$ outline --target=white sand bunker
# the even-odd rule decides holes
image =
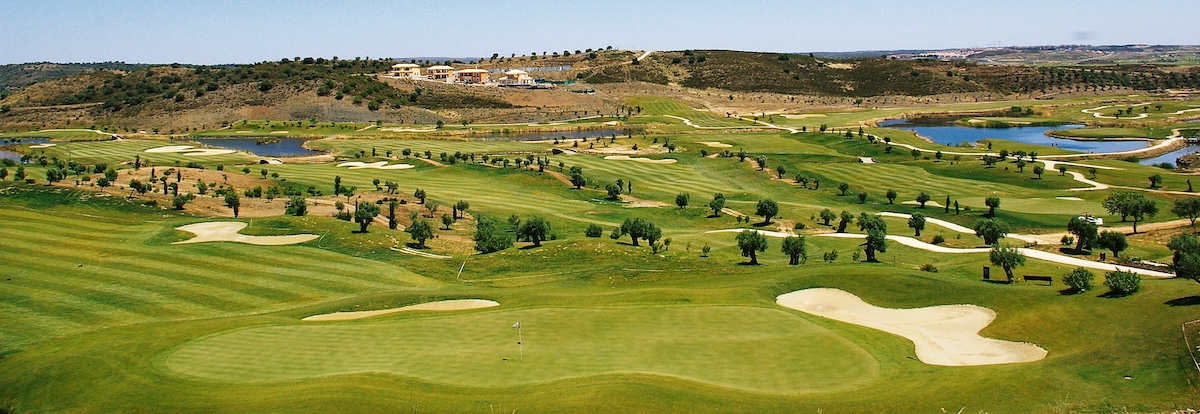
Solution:
[[[421,133],[429,132],[433,132],[437,131],[434,129],[408,128],[392,127],[387,128],[381,128],[378,130],[386,132],[414,132]]]
[[[312,234],[305,234],[281,236],[255,236],[239,234],[238,232],[246,227],[247,223],[237,222],[205,222],[177,227],[177,230],[193,233],[197,237],[172,244],[186,244],[208,242],[236,242],[257,245],[273,246],[303,243],[317,238],[319,236]]]
[[[719,142],[713,142],[709,141],[711,142],[697,142],[698,144],[702,144],[708,146],[708,147],[721,148],[730,148],[733,146],[732,145]]]
[[[57,145],[58,144],[50,143],[46,143],[42,144],[38,144],[32,145],[28,148],[34,149],[47,148],[52,147]]]
[[[398,312],[411,311],[450,311],[479,309],[499,306],[499,302],[479,299],[459,299],[457,300],[448,300],[411,305],[393,309],[375,310],[371,311],[339,312],[309,316],[301,320],[305,321],[339,321],[354,320]]]
[[[865,302],[855,295],[838,289],[814,288],[784,294],[777,297],[778,305],[835,320],[867,327],[902,336],[914,342],[916,357],[926,364],[948,366],[971,366],[1029,362],[1043,359],[1047,354],[1046,350],[1034,344],[999,340],[981,337],[978,333],[995,319],[996,313],[990,309],[973,305],[947,305],[908,309],[894,309],[878,307]]]
[[[609,160],[614,160],[633,161],[645,163],[660,164],[672,164],[678,161],[674,159],[654,159],[638,157],[631,157],[623,155],[613,155],[604,157],[604,159]]]
[[[928,207],[944,208],[945,207],[941,204],[933,200],[925,202],[925,206]],[[903,201],[902,204],[909,205],[915,205],[919,206],[922,204],[914,200],[907,201]]]
[[[273,131],[269,133],[272,134],[290,134],[290,131]]]
[[[223,155],[232,154],[237,151],[224,149],[203,149],[188,145],[180,145],[178,146],[169,146],[153,148],[145,150],[146,153],[182,153],[183,156],[200,156]]]
[[[400,164],[388,165],[388,162],[384,161],[370,163],[356,162],[347,162],[336,165],[338,167],[349,167],[349,169],[374,169],[389,170],[410,169],[415,167],[409,164]]]
[[[1084,199],[1077,197],[1070,197],[1061,196],[1057,197],[1054,197],[1059,200],[1074,201],[1084,201]]]

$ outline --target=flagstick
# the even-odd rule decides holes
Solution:
[[[518,328],[518,343],[520,360],[523,361],[523,345],[521,335],[521,328],[518,324],[517,330]]]

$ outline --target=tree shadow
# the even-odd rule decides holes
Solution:
[[[983,279],[984,282],[994,284],[1001,284],[1005,285],[1012,284],[1012,282],[1010,282],[1004,279]]]
[[[530,250],[540,248],[545,246],[543,245],[531,245],[533,244],[529,245],[518,248],[518,250]]]
[[[429,249],[429,247],[427,246],[421,246],[417,243],[413,242],[408,242],[410,243],[405,243],[405,246],[412,249],[417,250],[422,250]]]
[[[1163,303],[1173,307],[1185,306],[1189,306],[1200,305],[1200,296],[1190,296],[1169,300]]]
[[[771,225],[776,223],[769,222],[763,221],[765,222],[753,223],[752,226],[757,227],[762,227]]]
[[[1076,255],[1074,256],[1083,255],[1090,255],[1092,251],[1084,250],[1080,250],[1073,247],[1061,247],[1057,250],[1062,254],[1067,255]]]
[[[761,266],[761,263],[753,263],[753,264],[748,261],[743,261],[745,262],[740,262],[736,264],[739,266]]]
[[[1122,298],[1127,297],[1133,294],[1133,292],[1123,292],[1111,290],[1103,294],[1099,295],[1099,297],[1106,298]]]
[[[1083,293],[1086,291],[1079,290],[1075,288],[1071,287],[1070,287],[1060,290],[1059,289],[1059,294],[1063,296],[1069,296],[1078,295]]]

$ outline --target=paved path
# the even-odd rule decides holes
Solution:
[[[1018,248],[1017,250],[1027,257],[1056,263],[1105,271],[1123,270],[1150,277],[1163,278],[1175,277],[1174,274],[1129,267],[1124,267],[1112,264],[1087,260],[1026,248]],[[989,253],[990,248],[953,248],[929,244],[911,237],[903,236],[888,235],[886,238],[906,246],[942,254]],[[867,235],[860,234],[838,233],[815,234],[818,237],[853,238],[864,239]]]

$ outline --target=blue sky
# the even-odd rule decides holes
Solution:
[[[133,63],[244,63],[298,56],[350,57],[475,56],[610,47],[647,50],[722,49],[786,52],[922,49],[1006,45],[1089,44],[1200,44],[1200,27],[1191,18],[1196,8],[1195,0],[1113,1],[1010,0],[1006,1],[855,0],[815,1],[522,1],[423,0],[419,1],[139,0],[0,0],[0,63],[122,61]]]

